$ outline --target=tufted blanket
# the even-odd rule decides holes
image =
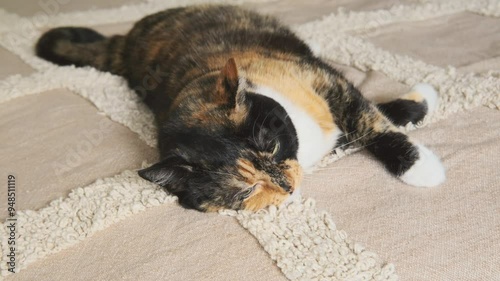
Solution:
[[[123,0],[101,1],[51,0],[41,1],[19,0],[0,2],[0,177],[3,186],[0,190],[1,279],[11,280],[399,280],[500,280],[500,2],[493,0],[470,1],[368,0],[251,0],[247,1],[159,0]],[[414,140],[426,145],[440,156],[447,171],[447,181],[438,188],[424,189],[407,186],[389,175],[378,162],[363,150],[337,150],[306,176],[302,188],[302,197],[286,207],[263,210],[258,213],[226,211],[215,214],[204,214],[181,208],[174,197],[138,177],[135,171],[157,160],[155,127],[151,113],[120,77],[88,68],[60,67],[34,57],[33,46],[42,32],[54,26],[89,26],[107,35],[127,32],[135,21],[146,15],[163,9],[206,2],[231,3],[274,15],[290,26],[322,56],[341,71],[370,99],[384,101],[404,93],[418,82],[433,84],[441,95],[438,109],[421,124],[404,128]]]

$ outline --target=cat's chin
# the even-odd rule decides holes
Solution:
[[[283,202],[280,206],[280,207],[284,207],[289,205],[290,204],[294,202],[300,202],[302,199],[301,192],[300,188],[298,188],[284,201]]]

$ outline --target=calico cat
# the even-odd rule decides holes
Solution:
[[[364,146],[394,175],[410,185],[427,187],[436,186],[445,180],[444,170],[437,157],[425,147],[414,143],[396,127],[409,123],[417,123],[436,106],[437,95],[429,85],[418,85],[411,93],[388,103],[374,104],[363,97],[360,92],[335,69],[313,54],[307,45],[276,19],[232,6],[195,6],[167,10],[148,16],[137,22],[128,34],[106,37],[88,28],[71,27],[55,28],[45,33],[36,44],[36,55],[59,65],[91,66],[124,77],[154,112],[159,130],[158,146],[161,162],[138,172],[140,176],[163,187],[176,196],[184,207],[205,211],[214,211],[225,208],[232,209],[258,210],[270,205],[281,205],[300,187],[303,170],[310,168],[336,147]]]

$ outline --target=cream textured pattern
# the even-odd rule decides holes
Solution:
[[[396,55],[377,48],[372,44],[361,39],[347,34],[345,32],[357,30],[363,26],[370,28],[401,21],[430,19],[437,16],[464,11],[483,11],[480,13],[486,13],[482,7],[491,7],[490,14],[498,13],[500,5],[497,1],[484,1],[492,6],[481,6],[480,2],[460,1],[452,1],[433,5],[429,3],[420,7],[395,7],[387,11],[366,12],[343,14],[339,17],[333,15],[318,21],[306,24],[297,28],[297,32],[306,40],[320,46],[320,54],[328,59],[348,65],[352,65],[362,70],[378,70],[393,79],[411,86],[421,82],[429,83],[437,88],[440,94],[440,99],[445,100],[431,117],[435,121],[446,118],[450,114],[483,105],[498,109],[500,108],[500,77],[492,72],[488,75],[478,76],[472,73],[460,74],[452,67],[444,69],[421,62],[405,56]],[[482,95],[477,93],[492,93],[488,95]]]
[[[18,75],[12,76],[0,82],[0,90],[3,94],[0,98],[0,103],[24,95],[34,94],[53,89],[62,88],[67,88],[79,94],[83,97],[89,100],[98,108],[113,120],[128,127],[150,146],[156,147],[156,129],[154,125],[154,116],[144,104],[140,102],[140,98],[128,87],[125,80],[118,76],[103,72],[100,72],[92,68],[76,68],[72,66],[66,67],[52,67],[43,72],[38,72],[26,77],[22,77]]]
[[[162,204],[176,201],[175,197],[167,195],[163,190],[137,176],[136,172],[126,171],[121,174],[111,178],[101,179],[86,187],[73,190],[67,198],[52,201],[49,206],[36,212],[27,210],[17,213],[17,223],[22,226],[19,230],[18,249],[22,256],[21,264],[27,265],[36,260],[42,258],[48,254],[62,250],[82,240],[100,230],[118,221],[151,207]],[[3,247],[9,246],[2,240]],[[6,265],[2,262],[2,269]]]
[[[367,251],[360,245],[349,239],[345,231],[337,229],[329,214],[317,210],[313,199],[307,199],[302,201],[296,201],[285,207],[278,208],[274,207],[256,213],[225,211],[224,214],[236,215],[242,226],[255,236],[288,278],[292,280],[311,280],[315,278],[321,280],[398,280],[393,264],[387,264],[380,268],[380,261],[374,253]]]
[[[342,11],[317,21],[293,27],[307,41],[321,45],[321,55],[331,61],[357,67],[362,70],[376,70],[399,82],[410,85],[422,82],[431,84],[437,88],[440,94],[440,104],[433,116],[426,119],[423,125],[445,118],[451,114],[481,106],[500,109],[500,77],[494,72],[480,75],[459,73],[451,67],[445,69],[385,51],[353,34],[357,32],[396,22],[421,20],[466,11],[499,17],[500,5],[497,1],[458,1],[440,2],[436,1],[412,6],[397,6],[387,10],[368,12],[347,12]],[[23,30],[12,30],[12,23],[19,27],[35,20],[23,18],[0,10],[0,45],[13,52],[38,71],[26,77],[15,75],[0,81],[1,103],[18,97],[63,87],[69,89],[87,99],[111,119],[129,128],[150,146],[155,146],[156,134],[151,113],[128,87],[122,78],[90,68],[58,67],[35,57],[32,50],[35,41],[44,29],[51,26],[80,25],[88,26],[101,24],[134,21],[152,12],[171,7],[204,2],[205,1],[151,1],[141,4],[119,8],[62,14],[50,18],[43,25]],[[330,215],[317,209],[313,198],[300,200],[281,208],[272,207],[255,213],[227,211],[220,212],[224,215],[234,216],[259,242],[290,280],[394,280],[398,279],[393,265],[379,260],[376,255],[348,238],[345,232],[337,229]],[[100,230],[149,208],[177,200],[141,178],[132,171],[125,171],[115,177],[97,180],[94,184],[73,190],[67,198],[55,200],[48,206],[36,211],[26,210],[18,212],[19,230],[18,262],[21,270],[37,260],[76,244]],[[2,252],[1,275],[7,275],[4,250],[7,246],[5,226],[0,229]],[[335,154],[324,159],[320,166],[333,162],[354,151],[337,150]]]

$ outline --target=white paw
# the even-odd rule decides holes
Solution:
[[[426,102],[427,104],[428,110],[427,114],[432,112],[436,109],[439,103],[438,95],[436,90],[435,90],[433,86],[423,83],[421,83],[416,85],[412,88],[412,92],[416,92],[422,95]]]
[[[434,153],[424,146],[420,145],[416,145],[418,148],[419,154],[419,158],[411,168],[400,177],[402,181],[410,185],[420,187],[433,187],[438,185],[444,182],[446,178],[445,174],[445,170],[437,156]]]

